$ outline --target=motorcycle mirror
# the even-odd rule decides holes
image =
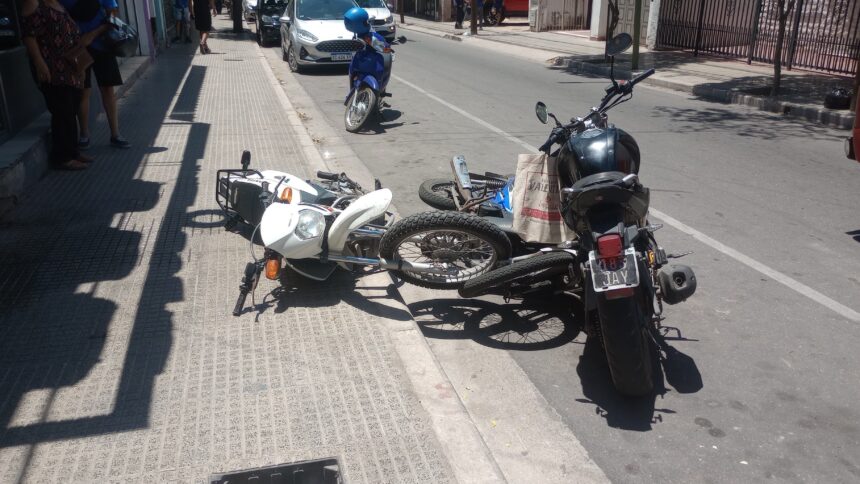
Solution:
[[[402,36],[397,37],[397,39],[396,39],[398,43],[403,44],[407,42],[407,40],[406,36],[400,35]]]
[[[624,52],[632,46],[633,40],[629,33],[621,33],[606,42],[606,56],[613,57]]]
[[[536,114],[538,118],[543,124],[547,124],[548,118],[547,110],[547,106],[542,102],[537,102],[535,109]]]

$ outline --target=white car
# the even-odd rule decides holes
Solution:
[[[372,23],[375,31],[381,35],[390,43],[395,39],[396,33],[396,28],[392,12],[393,7],[384,0],[356,0],[359,6],[366,10],[372,19]]]
[[[246,21],[250,22],[256,19],[256,12],[258,0],[242,0],[243,10],[243,15]]]
[[[364,47],[362,42],[354,39],[354,34],[345,28],[343,17],[346,11],[358,5],[352,0],[289,0],[286,8],[280,19],[281,25],[281,43],[283,58],[293,72],[298,72],[305,67],[316,65],[349,64],[355,52]]]

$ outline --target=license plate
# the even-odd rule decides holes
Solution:
[[[352,59],[353,55],[353,53],[333,53],[331,57],[332,61],[348,61]]]
[[[635,248],[631,247],[624,251],[624,256],[612,258],[601,258],[593,250],[589,254],[589,261],[592,274],[592,280],[594,288],[596,292],[604,292],[617,289],[635,287],[639,285],[638,264],[637,264]]]

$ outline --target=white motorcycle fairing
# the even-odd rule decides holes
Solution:
[[[356,229],[385,214],[392,199],[392,192],[388,189],[380,189],[367,194],[351,202],[349,206],[337,216],[329,230],[328,243],[329,249],[333,252],[339,254],[343,251],[349,234]]]
[[[264,170],[258,173],[247,173],[241,176],[234,176],[233,181],[241,183],[251,183],[260,186],[265,181],[268,185],[268,190],[273,191],[277,185],[279,193],[285,188],[289,187],[293,189],[293,193],[291,203],[300,203],[305,200],[315,198],[319,193],[315,188],[300,178],[285,172],[274,170]],[[303,192],[312,196],[310,197],[301,195]],[[236,199],[231,201],[236,204]]]
[[[298,224],[300,212],[306,210],[316,211],[324,215],[330,215],[331,212],[313,205],[299,205],[295,203],[273,203],[264,212],[260,225],[260,232],[263,243],[266,247],[276,251],[284,257],[290,259],[298,259],[311,258],[320,254],[322,249],[322,235],[308,239],[301,239],[294,233]]]

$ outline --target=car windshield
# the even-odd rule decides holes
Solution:
[[[383,0],[356,0],[359,6],[363,8],[387,8],[386,2]]]
[[[267,13],[274,12],[279,13],[283,11],[286,6],[286,0],[260,0],[260,9]]]
[[[357,5],[353,0],[298,0],[296,13],[297,19],[306,20],[341,20],[346,12]]]

